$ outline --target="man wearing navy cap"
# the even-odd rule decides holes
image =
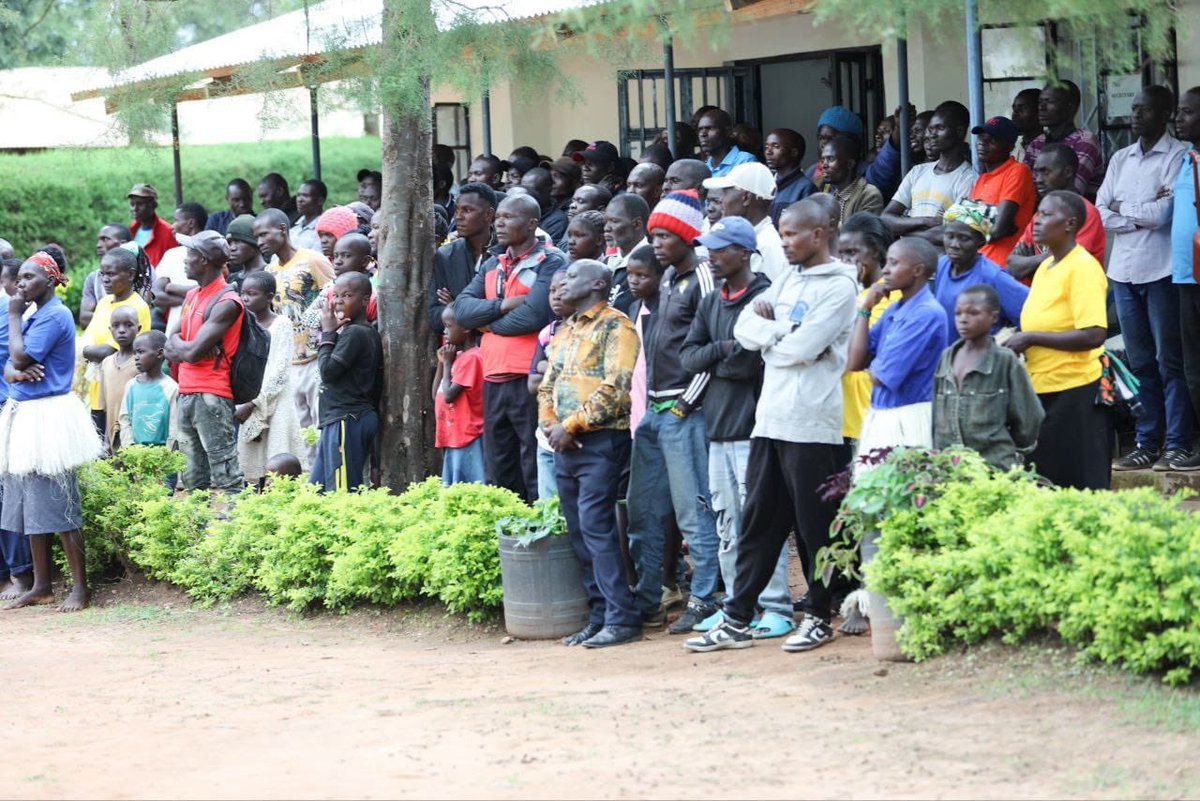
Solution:
[[[605,187],[614,195],[624,190],[624,183],[616,173],[617,163],[620,157],[617,148],[610,141],[598,140],[588,145],[586,149],[572,154],[571,158],[575,161],[581,163],[582,178],[585,185],[597,185]]]
[[[725,216],[696,242],[707,248],[713,276],[724,282],[719,291],[710,293],[701,300],[679,355],[685,370],[694,373],[709,372],[711,377],[705,400],[705,431],[709,443],[708,460],[709,490],[719,538],[718,562],[728,595],[733,595],[738,537],[746,491],[746,473],[756,406],[761,391],[763,363],[759,352],[745,349],[734,338],[733,329],[741,312],[772,284],[765,275],[750,269],[757,245],[755,226],[740,216]],[[794,627],[792,604],[788,588],[787,551],[782,549],[770,582],[758,598],[758,606],[765,610],[754,628],[763,630],[759,637],[775,637],[789,634]],[[723,612],[717,612],[692,628],[706,632],[723,620]]]
[[[988,242],[980,249],[980,253],[999,265],[1004,265],[1036,208],[1037,194],[1030,168],[1012,158],[1012,152],[1019,137],[1019,131],[1014,123],[1004,116],[990,118],[985,124],[972,128],[971,132],[977,136],[976,148],[982,173],[975,183],[968,197],[997,207],[996,217]]]

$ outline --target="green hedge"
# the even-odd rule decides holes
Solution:
[[[890,607],[905,619],[897,637],[902,651],[917,660],[936,655],[953,645],[998,637],[1009,643],[1052,632],[1079,649],[1082,655],[1140,673],[1158,672],[1169,685],[1191,682],[1200,670],[1200,517],[1181,508],[1179,498],[1165,498],[1150,489],[1120,492],[1097,492],[1043,487],[1029,473],[979,473],[968,458],[955,478],[929,491],[919,485],[941,456],[909,451],[892,453],[883,467],[895,469],[894,486],[915,490],[889,506],[879,527],[878,556],[866,568],[867,584],[887,596]]]
[[[149,577],[178,585],[200,604],[228,601],[247,592],[258,592],[271,604],[302,610],[320,606],[341,611],[366,602],[390,607],[422,596],[440,600],[448,610],[478,621],[495,611],[502,601],[497,531],[518,533],[542,523],[551,535],[566,533],[556,503],[530,508],[509,490],[468,483],[444,488],[435,476],[396,496],[384,489],[321,495],[313,484],[280,478],[261,494],[248,490],[230,501],[201,492],[171,498],[161,477],[182,468],[181,457],[162,448],[129,447],[110,460],[89,465],[81,471],[89,575],[96,577],[124,567],[139,569]]]
[[[75,274],[83,274],[95,268],[95,237],[102,223],[129,221],[126,193],[134,183],[151,182],[160,192],[160,215],[170,221],[174,204],[172,153],[170,147],[98,149],[68,148],[24,155],[0,155],[0,236],[11,241],[20,257],[28,255],[33,247],[53,240],[64,246]],[[200,203],[211,212],[225,208],[224,189],[230,179],[243,176],[254,187],[264,174],[277,171],[287,179],[293,192],[311,173],[311,147],[309,139],[240,144],[183,146],[181,150],[185,201]],[[356,172],[363,167],[379,168],[380,144],[376,137],[322,139],[322,176],[329,188],[331,202],[346,203],[357,198]],[[77,305],[76,292],[69,296]]]

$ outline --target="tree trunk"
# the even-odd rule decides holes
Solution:
[[[381,420],[381,468],[383,484],[397,491],[436,472],[438,455],[434,447],[435,429],[431,388],[436,360],[436,344],[427,321],[425,294],[432,277],[434,247],[431,155],[432,139],[428,78],[422,76],[419,102],[389,103],[385,92],[381,120],[383,221],[379,233],[379,321],[385,365],[385,386]],[[384,14],[383,48],[403,51],[422,22],[387,5]]]

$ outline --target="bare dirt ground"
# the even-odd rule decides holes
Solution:
[[[664,632],[630,646],[594,652],[543,642],[504,642],[501,628],[472,626],[425,607],[398,613],[298,618],[248,603],[220,610],[198,610],[164,587],[127,587],[101,595],[98,606],[73,617],[38,608],[0,615],[9,657],[2,666],[10,733],[0,765],[0,796],[19,798],[236,798],[891,797],[1186,797],[1200,794],[1200,694],[1164,690],[1151,681],[1074,665],[1067,654],[1052,649],[987,647],[920,665],[876,663],[867,639],[843,638],[812,654],[788,655],[769,642],[744,651],[692,656]]]

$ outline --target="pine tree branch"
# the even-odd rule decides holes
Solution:
[[[21,33],[22,40],[29,35],[36,28],[45,21],[50,11],[55,5],[58,0],[48,0],[40,15]]]

